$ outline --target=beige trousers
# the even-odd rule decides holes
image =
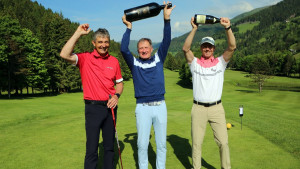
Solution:
[[[209,122],[214,134],[214,139],[218,146],[221,160],[221,169],[230,169],[231,167],[230,160],[230,156],[228,144],[228,137],[225,116],[225,112],[222,103],[214,106],[209,107],[205,107],[201,105],[193,104],[192,111],[191,110],[192,124],[192,153],[193,169],[201,169],[201,157],[202,145],[206,130],[207,122]]]

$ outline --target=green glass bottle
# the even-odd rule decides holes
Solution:
[[[126,16],[126,20],[130,22],[131,22],[147,18],[153,17],[158,15],[163,8],[164,10],[165,5],[161,5],[158,4],[154,2],[153,2],[151,3],[150,3],[136,7],[125,10],[124,9],[124,13]],[[169,8],[173,7],[171,3],[167,3],[169,4],[166,4],[168,7]]]

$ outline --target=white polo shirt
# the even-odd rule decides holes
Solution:
[[[215,102],[221,99],[224,79],[224,74],[226,67],[228,63],[224,60],[223,56],[221,56],[217,58],[212,57],[206,61],[203,57],[199,58],[201,59],[194,57],[193,62],[189,64],[192,75],[193,89],[193,94],[194,100],[195,100],[199,102],[208,103]]]

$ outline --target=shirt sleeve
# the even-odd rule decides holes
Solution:
[[[167,55],[169,46],[170,46],[171,40],[171,31],[170,20],[164,20],[164,26],[163,39],[158,50],[158,55],[160,59],[164,63],[165,60]]]
[[[129,49],[129,43],[130,39],[131,29],[129,29],[127,28],[123,36],[121,43],[121,52],[123,57],[127,64],[130,69],[131,70],[132,70],[134,61],[134,58]]]
[[[191,73],[194,71],[195,65],[197,61],[198,58],[196,57],[194,57],[191,63],[188,63],[188,64],[190,68]]]
[[[85,61],[86,57],[85,58],[86,54],[87,53],[79,53],[75,54],[76,56],[76,61],[75,66],[77,66],[79,68],[82,66]]]
[[[119,83],[123,81],[123,79],[121,73],[121,69],[118,61],[117,63],[116,76],[116,83]]]
[[[225,70],[227,66],[229,62],[230,61],[226,62],[223,57],[223,56],[224,55],[218,57],[218,58],[221,62],[223,66],[223,67]]]

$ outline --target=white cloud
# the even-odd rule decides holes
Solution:
[[[215,7],[213,10],[209,10],[209,12],[215,14],[217,18],[218,17],[227,17],[232,18],[242,13],[250,11],[254,9],[254,7],[249,3],[245,1],[240,1],[236,3],[234,4],[236,5],[226,6],[222,6],[222,8],[218,7],[217,10]]]
[[[187,21],[181,22],[177,21],[177,23],[176,21],[173,27],[172,26],[172,31],[178,33],[185,33],[189,31],[190,29],[191,31],[192,26],[191,28],[191,23]]]

